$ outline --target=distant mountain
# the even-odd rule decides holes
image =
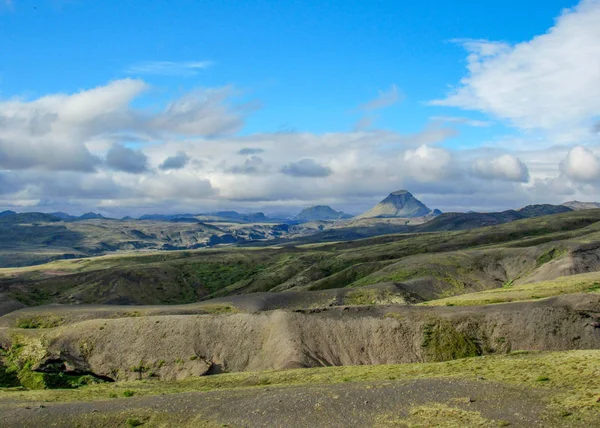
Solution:
[[[194,220],[196,216],[195,214],[175,214],[171,215],[155,214],[146,214],[138,218],[138,220],[166,221],[180,221],[183,219],[190,219]]]
[[[210,222],[219,221],[231,221],[235,222],[250,223],[263,222],[272,221],[265,214],[261,212],[253,213],[249,213],[245,214],[234,211],[219,211],[208,213],[198,215],[201,219],[201,220]]]
[[[442,213],[438,210],[433,211],[416,198],[406,190],[399,190],[390,194],[377,205],[370,210],[356,217],[359,218],[408,218],[421,217],[436,213]]]
[[[213,222],[217,221],[224,222],[231,221],[236,222],[249,223],[269,221],[269,218],[262,212],[243,214],[233,211],[221,211],[217,212],[196,214],[171,214],[167,215],[159,214],[150,214],[142,215],[139,220],[165,221],[172,222]]]
[[[1,213],[0,214],[0,223],[7,224],[31,223],[44,222],[58,222],[62,220],[57,217],[50,214],[34,212],[24,213],[18,213],[11,211],[6,211]]]
[[[332,220],[347,219],[353,217],[341,211],[337,211],[328,206],[324,205],[315,206],[303,209],[300,213],[295,216],[291,218],[291,220],[300,222],[302,223],[311,221],[328,220]]]
[[[52,215],[66,221],[76,220],[78,218],[75,216],[71,215],[67,213],[61,212],[54,212],[49,214]]]
[[[76,218],[76,220],[81,220],[100,219],[108,219],[102,215],[98,213],[88,212]]]
[[[562,204],[564,206],[576,211],[578,210],[595,209],[600,208],[600,203],[596,202],[589,202],[573,201],[569,201]]]
[[[546,215],[563,213],[573,211],[569,208],[561,205],[538,204],[526,206],[518,210],[508,210],[500,212],[482,213],[473,212],[463,213],[445,213],[426,223],[415,227],[415,231],[444,231],[463,230],[481,227],[497,225],[527,218],[537,217]]]

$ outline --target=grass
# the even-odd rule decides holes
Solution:
[[[29,329],[37,329],[52,328],[60,326],[64,323],[64,318],[54,315],[39,315],[37,316],[23,317],[16,319],[16,327],[20,328]]]
[[[64,260],[27,268],[0,269],[0,285],[6,295],[30,306],[52,303],[101,303],[108,300],[144,304],[171,304],[195,302],[208,297],[288,288],[323,289],[365,285],[388,281],[403,282],[417,277],[432,276],[442,285],[435,291],[439,297],[449,297],[469,290],[495,287],[494,278],[481,278],[487,260],[497,263],[501,258],[530,257],[521,274],[561,256],[573,242],[597,242],[600,238],[600,214],[592,210],[534,218],[495,226],[462,231],[395,234],[344,242],[325,243],[317,246],[266,248],[229,248],[177,251],[127,255],[120,254],[86,259]],[[538,253],[526,250],[544,244]],[[520,273],[516,271],[512,278],[518,278]],[[549,250],[547,242],[554,242]]]
[[[474,293],[470,293],[421,303],[421,305],[428,306],[467,306],[491,304],[540,299],[565,294],[584,292],[600,292],[600,272],[593,272],[582,274],[562,277],[552,280],[501,288]]]
[[[460,428],[467,427],[490,427],[499,426],[499,421],[494,421],[484,418],[479,412],[466,410],[450,406],[443,404],[436,403],[432,404],[412,407],[407,417],[392,414],[384,415],[378,418],[375,423],[375,428],[396,427],[410,428],[433,427]]]
[[[391,290],[381,289],[372,289],[361,288],[349,291],[344,298],[344,305],[366,305],[389,304],[402,304],[406,303],[405,299],[401,296],[392,292]]]
[[[148,380],[91,385],[75,390],[44,390],[0,389],[0,404],[6,399],[15,400],[59,402],[104,400],[113,396],[142,396],[188,392],[257,387],[266,385],[277,386],[324,384],[364,381],[384,381],[434,378],[438,377],[474,379],[480,376],[488,380],[529,387],[552,389],[551,404],[558,409],[571,412],[580,411],[600,412],[600,405],[597,401],[600,396],[600,349],[556,352],[516,352],[505,355],[493,355],[459,359],[445,362],[389,365],[331,367],[274,371],[230,373],[176,381],[164,381]],[[549,379],[540,382],[541,377]]]
[[[425,350],[429,361],[444,361],[477,356],[482,354],[481,350],[474,339],[470,337],[467,333],[456,328],[451,321],[438,319],[430,322],[424,325],[422,346]]]
[[[538,267],[555,259],[557,259],[567,254],[567,249],[558,247],[558,248],[554,247],[544,252],[537,258],[536,263]]]

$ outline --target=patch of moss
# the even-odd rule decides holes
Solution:
[[[590,292],[600,292],[600,282],[595,282],[585,291]]]
[[[63,324],[64,320],[62,317],[51,315],[46,316],[42,315],[35,316],[18,318],[16,322],[16,327],[26,329],[35,329],[52,328],[57,327]]]
[[[536,266],[538,267],[553,260],[561,257],[567,253],[567,248],[552,248],[545,251],[537,258],[536,262]]]
[[[482,355],[482,351],[478,343],[474,339],[464,332],[458,330],[450,321],[444,320],[434,320],[425,324],[423,328],[423,335],[422,346],[429,361],[444,361]]]
[[[90,374],[74,375],[67,374],[59,371],[45,372],[34,371],[33,368],[40,360],[43,355],[43,346],[40,350],[41,343],[31,342],[22,342],[16,339],[8,350],[3,350],[0,354],[0,387],[23,387],[29,389],[62,389],[77,388],[81,386],[96,384],[106,382]]]

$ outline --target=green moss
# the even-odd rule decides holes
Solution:
[[[462,358],[482,355],[482,351],[476,341],[467,334],[457,329],[450,321],[444,320],[435,320],[428,323],[423,326],[423,333],[422,346],[429,361],[444,361]]]
[[[32,329],[53,328],[61,325],[64,323],[64,319],[62,317],[51,315],[47,316],[39,315],[38,316],[24,317],[17,319],[16,324],[17,328]]]
[[[538,267],[553,260],[561,257],[567,253],[567,248],[552,248],[545,251],[537,258],[536,263],[537,267]]]
[[[132,427],[137,427],[143,425],[143,422],[136,418],[128,418],[126,421],[127,426]]]
[[[589,287],[588,287],[586,291],[589,292],[599,292],[600,290],[600,282],[595,282]]]
[[[376,291],[371,289],[358,289],[360,290],[351,291],[346,295],[345,302],[348,305],[372,305],[376,303]]]
[[[52,372],[39,372],[32,370],[43,355],[43,351],[39,349],[39,343],[24,343],[16,340],[8,350],[3,350],[0,354],[0,387],[23,387],[29,389],[60,389],[77,388],[81,386],[96,384],[105,382],[105,381],[92,375],[69,375],[59,371],[59,368]]]

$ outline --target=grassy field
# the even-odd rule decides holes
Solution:
[[[226,390],[303,385],[322,385],[338,383],[376,381],[390,382],[413,379],[448,378],[495,381],[528,388],[539,388],[552,391],[549,405],[558,414],[591,420],[600,417],[600,351],[596,350],[551,352],[533,352],[517,351],[507,355],[487,356],[462,359],[439,363],[368,366],[331,367],[261,372],[232,373],[170,382],[145,380],[141,381],[102,384],[85,386],[75,390],[38,390],[0,389],[0,406],[6,401],[63,402],[107,400],[125,400],[130,397],[170,394],[197,391]]]
[[[317,290],[361,286],[386,282],[406,282],[423,278],[429,281],[429,286],[416,291],[416,298],[423,301],[498,288],[506,284],[516,284],[539,272],[546,272],[546,276],[560,276],[560,272],[547,272],[556,260],[584,254],[578,249],[587,245],[593,253],[595,243],[600,241],[600,210],[590,210],[529,219],[491,227],[463,231],[389,235],[353,241],[298,247],[291,246],[268,248],[227,248],[142,254],[122,254],[82,259],[58,261],[33,267],[0,269],[0,294],[24,303],[29,306],[52,303],[119,303],[132,304],[189,303],[201,299],[262,291]]]
[[[483,305],[540,299],[565,294],[585,292],[589,293],[600,292],[600,271],[563,277],[552,280],[519,285],[507,285],[501,288],[474,293],[470,293],[421,303],[421,305],[428,306],[464,306]]]

